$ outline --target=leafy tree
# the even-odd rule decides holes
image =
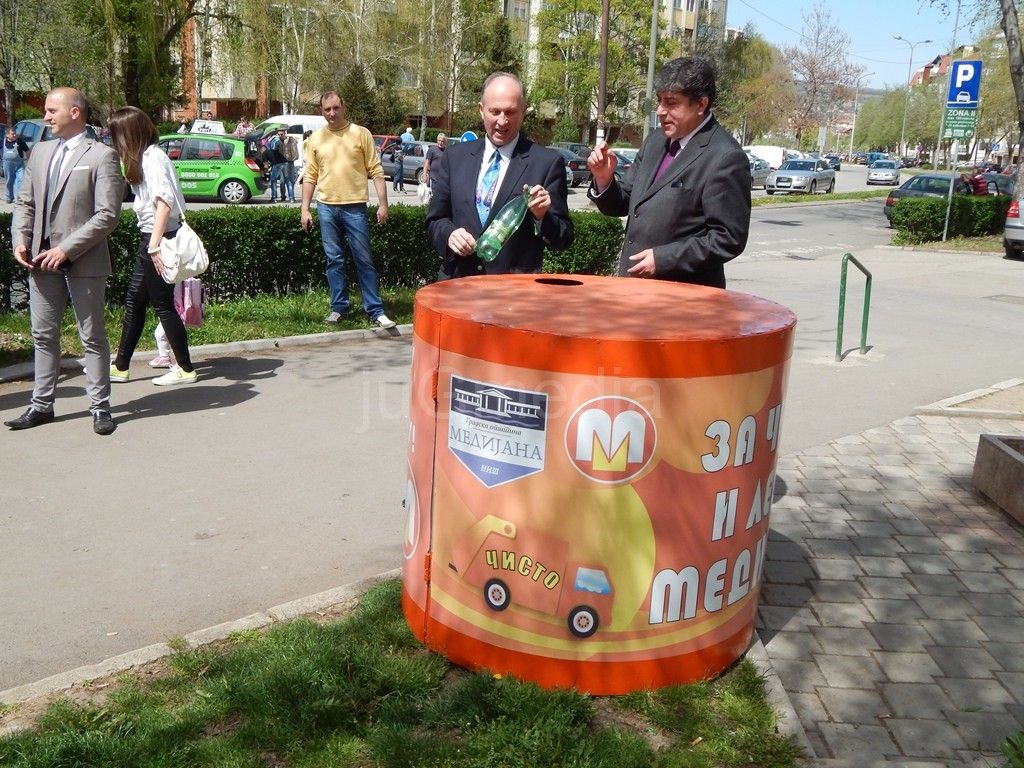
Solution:
[[[363,67],[357,64],[352,67],[342,81],[339,90],[346,106],[347,117],[354,122],[364,126],[371,127],[371,132],[377,132],[376,111],[377,104],[374,94],[369,85]]]
[[[795,92],[791,72],[781,52],[757,34],[754,28],[748,25],[745,33],[724,45],[718,71],[718,95],[714,109],[717,119],[740,138],[745,145],[762,136],[785,130],[788,119],[795,105]]]

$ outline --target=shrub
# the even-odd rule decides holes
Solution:
[[[309,234],[301,231],[299,208],[231,206],[189,212],[188,223],[199,233],[211,255],[211,266],[203,278],[209,297],[216,300],[264,294],[281,295],[325,287],[324,260],[318,226],[315,222]],[[384,227],[376,225],[375,208],[370,209],[371,248],[383,288],[417,287],[436,280],[439,262],[425,235],[425,207],[395,205],[389,208],[389,220]],[[562,252],[545,252],[544,271],[551,273],[607,274],[613,273],[623,238],[619,219],[585,211],[571,211],[576,234],[573,246]],[[134,214],[126,210],[109,240],[115,270],[108,285],[108,295],[115,304],[125,295],[139,244]],[[10,214],[0,214],[0,281],[6,298],[14,281],[23,278],[23,271],[11,258]],[[357,280],[351,258],[348,262],[350,280]]]
[[[942,240],[947,202],[943,197],[899,198],[891,213],[891,225],[896,231],[892,239],[895,244],[914,244]],[[1007,195],[966,195],[954,194],[951,207],[947,237],[976,237],[1000,232],[1004,225],[1006,213],[1011,200]]]

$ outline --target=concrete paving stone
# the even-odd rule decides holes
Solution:
[[[987,542],[978,540],[977,537],[958,537],[955,543],[966,545],[962,547],[952,546],[952,536],[945,535],[941,537],[948,550],[946,554],[955,564],[958,569],[985,572],[994,572],[1000,567],[1000,563],[994,556],[983,551],[979,551],[980,547],[985,546]]]
[[[902,555],[907,551],[897,539],[890,537],[870,537],[866,536],[859,538],[853,540],[859,554],[878,557]]]
[[[982,647],[974,648],[955,648],[934,646],[928,649],[929,654],[941,668],[945,677],[958,678],[972,678],[979,679],[995,677],[1002,669],[998,661]]]
[[[953,563],[944,557],[945,549],[941,542],[931,535],[923,535],[921,536],[898,534],[895,538],[904,548],[906,552],[918,555],[937,555],[942,554],[947,568]]]
[[[900,754],[899,749],[886,728],[881,726],[838,723],[822,723],[820,730],[832,755],[842,757],[856,755],[860,766],[876,766],[886,760],[887,756],[896,756]]]
[[[852,478],[845,478],[842,480],[843,492],[849,499],[850,494],[854,492],[861,494],[869,494],[876,499],[883,487],[882,483],[877,479],[869,477],[858,478],[854,477]]]
[[[806,525],[812,539],[848,539],[855,534],[854,530],[845,522],[836,522],[832,520],[825,522],[814,521],[813,518]]]
[[[821,468],[826,467],[830,468],[838,466],[840,462],[835,456],[830,453],[829,454],[813,455],[804,455],[801,460],[801,464],[806,467],[815,468]]]
[[[920,487],[920,482],[918,478],[914,477],[894,477],[890,478],[880,478],[879,482],[887,492],[900,491],[916,492]]]
[[[1014,699],[1001,683],[995,679],[952,678],[946,677],[937,677],[936,681],[948,695],[953,704],[958,710],[966,712],[978,711],[998,713],[1007,705],[1015,703]]]
[[[871,633],[864,629],[841,627],[810,627],[809,631],[819,646],[819,651],[840,655],[867,656],[879,647]]]
[[[985,616],[1014,616],[1024,614],[1024,601],[1021,600],[1021,596],[1011,591],[987,595],[976,592],[969,592],[964,594],[964,598],[974,607],[973,614]]]
[[[979,752],[975,750],[963,750],[965,751],[959,752],[957,756],[961,762],[957,764],[958,768],[962,765],[965,768],[1005,768],[1005,762],[1001,755],[994,752]]]
[[[1015,699],[1016,703],[1024,705],[1024,672],[1012,672],[1000,670],[995,672],[995,676]]]
[[[852,520],[849,524],[859,537],[878,538],[895,536],[899,532],[887,521],[864,521],[859,520]]]
[[[927,646],[932,645],[934,641],[924,629],[918,626],[895,623],[870,623],[865,625],[867,630],[875,640],[876,647],[889,652],[919,653],[926,652]]]
[[[872,656],[835,655],[826,650],[823,654],[814,654],[814,659],[822,673],[828,687],[848,689],[872,689],[877,684],[885,681],[886,677],[883,671]],[[818,693],[822,694],[823,686],[819,686]]]
[[[911,718],[938,719],[946,717],[945,711],[954,708],[942,688],[935,683],[887,683],[880,686],[881,693],[889,708],[891,715],[898,718]]]
[[[804,541],[804,543],[814,557],[821,558],[852,557],[856,552],[854,545],[849,539],[829,539],[809,538]]]
[[[809,492],[802,495],[803,500],[811,507],[820,510],[837,510],[841,509],[843,505],[848,503],[847,497],[840,493],[821,493]]]
[[[864,606],[877,623],[903,623],[910,624],[921,618],[924,618],[924,611],[911,599],[884,599],[868,598],[863,601]]]
[[[836,446],[855,445],[861,445],[866,444],[866,440],[861,434],[852,434],[854,435],[844,436],[831,441],[832,444]]]
[[[905,599],[917,592],[912,583],[905,579],[899,578],[865,577],[859,580],[869,597],[879,599]]]
[[[960,620],[968,617],[971,612],[971,605],[961,597],[946,595],[918,595],[912,598],[920,607],[926,617],[930,619],[951,620]]]
[[[918,553],[911,548],[915,540],[925,541],[924,537],[907,537],[899,537],[906,540],[911,544],[903,544],[908,547],[908,553],[902,556],[905,563],[909,566],[911,573],[933,575],[950,575],[955,566],[952,561],[944,555],[940,554]]]
[[[808,556],[806,549],[801,545],[788,541],[774,541],[770,539],[767,546],[767,557],[771,560],[795,562],[805,562]]]
[[[997,552],[992,555],[1004,566],[1008,569],[1014,570],[1018,570],[1024,573],[1024,555],[1008,553],[1001,553]],[[1024,532],[1020,532],[1020,537],[1024,540]]]
[[[828,715],[819,697],[813,693],[793,693],[789,698],[805,731],[816,729],[819,723],[828,721]]]
[[[892,513],[881,503],[877,504],[863,506],[847,505],[846,509],[852,526],[854,521],[885,523],[892,525]]]
[[[805,584],[818,575],[808,561],[782,561],[768,560],[765,564],[765,580],[772,583]]]
[[[814,524],[821,526],[844,526],[850,518],[844,506],[828,507],[815,506],[811,505],[806,511],[808,521],[807,526]],[[837,530],[834,537],[850,536],[854,532],[848,528],[844,530]],[[816,537],[828,538],[827,529],[822,529],[823,533],[812,531],[809,535]]]
[[[808,535],[806,527],[806,521],[785,521],[773,518],[771,522],[773,532],[782,539],[793,543],[800,544]]]
[[[819,622],[814,614],[807,608],[779,607],[761,605],[758,612],[765,628],[775,631],[788,630],[794,631],[803,630],[811,626],[818,626]]]
[[[819,697],[830,716],[830,721],[846,723],[870,725],[880,725],[879,718],[885,716],[888,710],[887,705],[875,690],[858,690],[846,688],[838,688],[826,687],[819,689]]]
[[[826,478],[820,478],[806,477],[799,481],[804,489],[804,496],[816,496],[840,494],[843,484],[841,478],[836,477],[833,472],[833,476]]]
[[[855,559],[867,577],[900,577],[910,569],[900,557],[885,557],[879,556],[857,555]]]
[[[1014,672],[1024,672],[1024,648],[1022,648],[1022,639],[1015,642],[986,642],[982,645],[999,663],[1004,670]]]
[[[1013,705],[1008,705],[1006,708],[1007,713],[1015,720],[1018,725],[1018,730],[1024,730],[1024,704],[1015,704]]]
[[[818,619],[818,625],[822,626],[835,627],[862,628],[866,622],[872,621],[872,617],[865,607],[858,603],[841,604],[837,603],[814,603],[811,607]]]
[[[890,464],[888,465],[876,465],[874,468],[878,476],[883,479],[906,478],[910,478],[914,476],[913,470],[905,465],[901,464]]]
[[[955,757],[957,750],[966,748],[967,745],[954,725],[943,719],[906,719],[894,718],[886,721],[886,726],[905,755],[913,757]]]
[[[1021,728],[1020,723],[1008,713],[990,712],[962,711],[947,711],[947,716],[956,728],[965,742],[977,751],[996,753],[1008,736]],[[1002,767],[1004,763],[996,763]]]
[[[974,620],[949,621],[943,620],[923,620],[919,623],[933,639],[936,645],[963,647],[979,647],[990,639]]]
[[[935,677],[941,675],[941,670],[935,663],[928,653],[913,653],[881,651],[874,653],[874,658],[881,667],[890,681],[898,683],[931,683]]]
[[[772,665],[779,677],[785,690],[790,693],[796,692],[809,693],[816,693],[817,687],[825,685],[826,681],[819,668],[813,661],[782,659],[772,659]]]
[[[989,640],[1000,642],[1021,642],[1024,637],[1024,616],[1008,617],[977,616],[973,619],[977,625],[987,636]]]
[[[1016,589],[1024,589],[1024,570],[1006,568],[1000,571],[1001,575]]]
[[[779,512],[789,509],[805,509],[808,505],[803,495],[799,496],[787,494],[777,498],[773,502],[772,509],[773,513],[778,511]]]
[[[895,425],[893,431],[900,435],[902,444],[908,448],[912,446],[919,445],[927,446],[929,449],[934,450],[934,440],[929,431],[919,424],[912,427],[901,428]]]
[[[812,654],[823,649],[813,633],[816,628],[811,626],[810,631],[778,631],[765,643],[765,647],[771,659],[783,659],[813,661]]]
[[[826,756],[830,754],[830,750],[824,738],[819,731],[811,731],[804,734],[813,751],[814,757],[822,756]],[[825,759],[821,764],[824,765],[831,765],[833,761]],[[812,761],[812,767],[818,761]]]
[[[830,603],[855,603],[867,596],[866,591],[856,581],[815,579],[810,582],[810,586],[814,592],[815,601]]]
[[[858,563],[851,557],[820,558],[811,556],[808,561],[809,566],[824,580],[852,580],[864,575]]]
[[[964,589],[962,582],[952,573],[944,575],[920,574],[908,573],[905,578],[916,590],[919,594],[930,595],[959,595]]]
[[[922,447],[922,450],[908,450],[902,451],[905,463],[912,466],[926,466],[938,468],[941,467],[941,457],[935,454],[934,450],[928,450]]]
[[[765,583],[762,588],[761,595],[765,604],[773,606],[803,606],[812,598],[813,592],[809,587],[797,585]]]
[[[836,454],[845,466],[853,466],[874,467],[879,463],[876,455],[867,446],[838,446],[836,450]]]
[[[955,574],[968,591],[982,593],[1001,593],[1013,589],[1014,585],[1000,573],[994,572],[984,572],[957,570]]]
[[[875,503],[881,503],[884,497],[884,493],[888,493],[888,490],[883,491],[882,489],[874,490],[860,490],[844,489],[841,494],[848,505],[861,506],[866,506]]]
[[[905,505],[894,505],[903,509],[903,517],[900,517],[897,513],[888,503],[887,506],[893,513],[892,525],[900,534],[914,536],[924,536],[931,535],[932,531],[911,512],[905,509]]]

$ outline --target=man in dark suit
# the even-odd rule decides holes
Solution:
[[[742,253],[747,241],[751,210],[749,160],[739,145],[715,119],[711,111],[716,94],[715,75],[708,62],[700,58],[679,58],[666,63],[655,80],[661,131],[650,135],[620,183],[615,180],[616,155],[601,142],[591,153],[587,163],[594,177],[589,194],[603,214],[628,217],[618,274],[661,279],[725,288],[724,263]]]
[[[526,107],[522,83],[509,73],[494,73],[487,78],[478,106],[485,131],[484,139],[450,145],[432,170],[432,196],[426,220],[428,237],[442,259],[438,280],[479,274],[534,273],[541,271],[544,246],[561,251],[572,243],[574,233],[568,212],[564,162],[560,155],[521,136],[520,129]],[[493,261],[485,263],[474,254],[476,240],[505,203],[523,193],[524,184],[531,187],[528,214],[523,223],[509,238]]]
[[[119,221],[124,188],[117,153],[86,135],[87,103],[79,90],[57,87],[45,99],[45,119],[57,139],[38,144],[30,155],[23,184],[16,200],[12,222],[12,246],[15,260],[29,271],[31,329],[35,348],[33,393],[30,406],[21,416],[3,423],[12,430],[26,429],[53,421],[56,384],[60,365],[60,326],[66,304],[71,299],[84,352],[86,388],[96,434],[110,435],[116,427],[110,413],[110,355],[104,316],[106,282],[112,270],[107,238]]]

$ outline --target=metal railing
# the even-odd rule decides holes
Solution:
[[[836,362],[842,362],[842,345],[844,326],[846,290],[848,262],[852,262],[866,277],[860,347],[861,354],[867,354],[867,332],[872,281],[872,275],[851,253],[845,253],[842,262],[839,300],[837,334],[835,357]]]

